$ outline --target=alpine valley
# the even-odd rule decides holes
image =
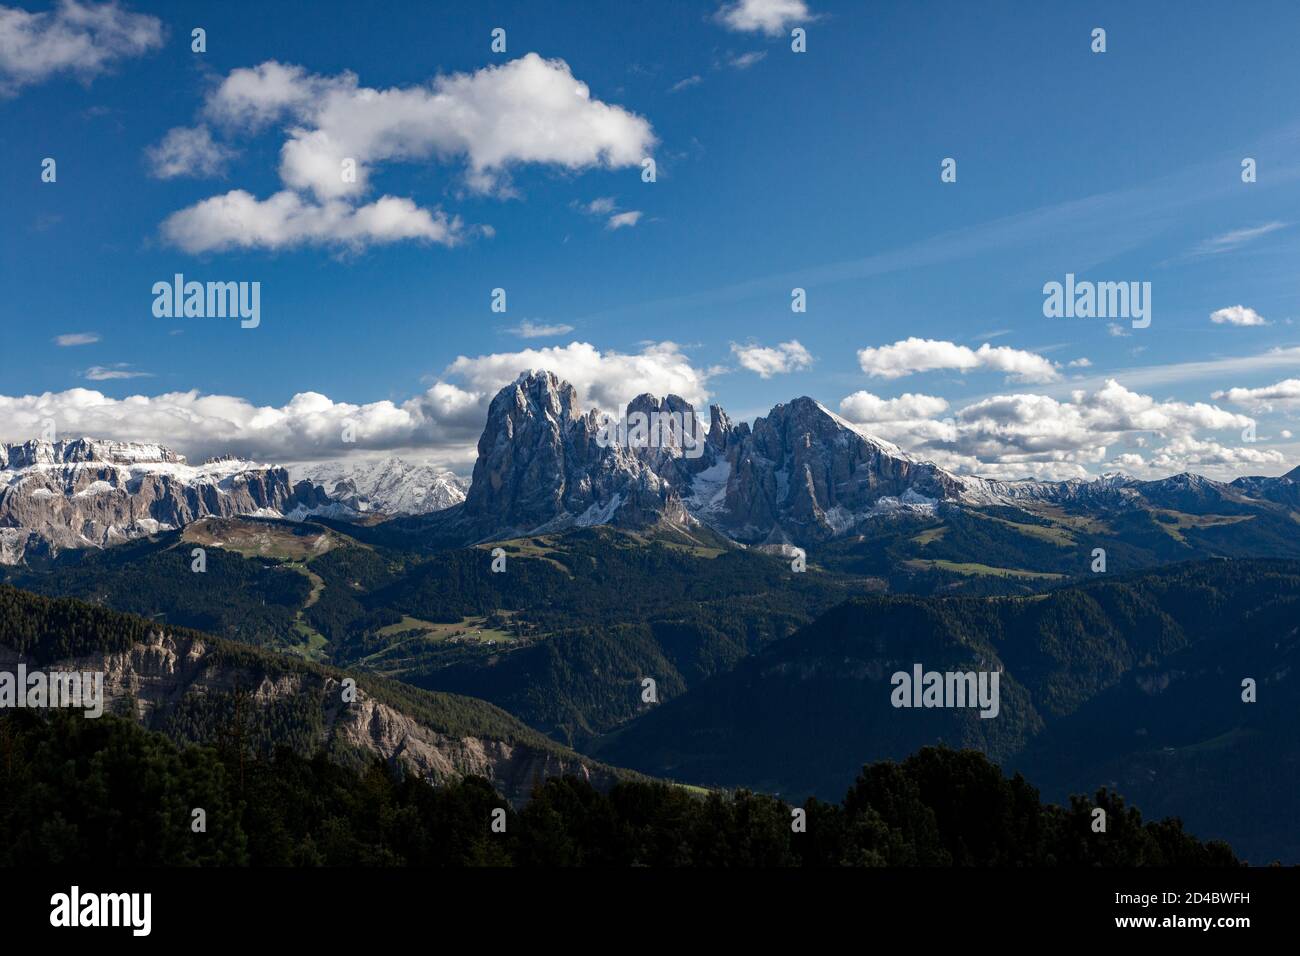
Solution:
[[[1007,770],[1021,770],[1053,801],[1111,786],[1157,815],[1178,816],[1198,839],[1224,839],[1251,862],[1300,861],[1300,821],[1271,797],[1299,784],[1300,472],[1221,483],[1187,473],[1149,482],[1114,474],[1087,481],[998,481],[952,473],[876,438],[807,397],[781,404],[749,424],[712,405],[702,450],[678,433],[652,441],[610,442],[603,418],[551,372],[524,373],[493,397],[469,482],[431,464],[398,458],[277,466],[224,458],[193,465],[163,446],[89,439],[0,446],[0,603],[12,606],[2,643],[9,651],[106,670],[117,709],[176,742],[204,741],[207,707],[228,723],[240,688],[251,693],[256,732],[307,757],[322,748],[344,764],[374,757],[440,782],[482,775],[519,806],[535,781],[576,773],[599,791],[646,775],[709,788],[751,788],[789,800],[841,798],[868,761],[903,760],[934,743],[978,750]],[[1000,671],[1000,705],[993,720],[967,709],[892,709],[890,675],[920,663],[941,671]],[[681,397],[640,395],[627,416],[699,418]],[[341,712],[329,703],[348,674],[363,680],[364,712]],[[1268,785],[1226,796],[1215,780],[1265,773]],[[1258,703],[1242,703],[1245,678],[1258,685]]]

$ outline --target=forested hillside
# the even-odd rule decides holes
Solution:
[[[158,866],[163,865],[659,866],[663,867],[1119,865],[1235,866],[1236,860],[1226,844],[1201,844],[1174,822],[1143,823],[1139,812],[1109,792],[1062,808],[1041,803],[1035,790],[1020,777],[1009,779],[979,754],[929,749],[902,763],[867,766],[841,804],[807,801],[804,831],[796,832],[790,806],[774,798],[748,792],[700,795],[668,784],[627,781],[604,793],[574,777],[548,780],[520,812],[508,807],[486,781],[472,777],[437,789],[376,762],[360,772],[284,750],[243,760],[231,747],[176,747],[162,736],[110,715],[98,720],[25,711],[0,715],[0,865]],[[1092,806],[1108,810],[1108,832],[1093,833]],[[492,831],[493,813],[504,811],[505,832]],[[194,832],[195,809],[203,810],[203,832]]]

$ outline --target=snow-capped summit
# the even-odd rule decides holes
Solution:
[[[280,518],[288,509],[318,507],[325,499],[312,485],[291,486],[287,470],[227,457],[191,467],[182,456],[160,444],[78,439],[59,442],[37,441],[0,446],[0,564],[15,564],[31,553],[52,553],[68,548],[103,547],[153,533],[175,529],[204,516],[257,515]]]
[[[464,501],[468,483],[450,470],[427,462],[413,462],[397,457],[379,459],[343,460],[289,466],[290,473],[298,480],[306,480],[322,487],[327,495],[343,509],[360,514],[419,515],[444,509]]]

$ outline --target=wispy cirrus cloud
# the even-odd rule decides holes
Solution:
[[[519,326],[514,327],[508,330],[524,339],[552,337],[568,334],[574,330],[573,326],[566,324],[537,324],[525,319]]]
[[[1187,258],[1200,258],[1234,251],[1262,237],[1287,227],[1290,223],[1274,221],[1257,226],[1238,229],[1204,240],[1189,252]]]
[[[124,380],[152,377],[152,373],[135,369],[128,363],[116,363],[108,366],[95,365],[85,370],[83,377],[89,381],[101,381]]]

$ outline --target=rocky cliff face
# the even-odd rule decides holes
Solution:
[[[707,433],[691,404],[678,396],[637,396],[626,409],[626,422],[650,421],[649,428],[630,427],[612,441],[597,412],[581,413],[574,388],[547,371],[525,374],[499,393],[491,404],[471,487],[464,505],[448,514],[449,524],[467,529],[480,540],[606,523],[637,528],[663,521],[684,525],[703,523],[739,541],[760,544],[812,543],[842,535],[876,509],[927,504],[961,495],[963,484],[932,464],[915,461],[895,447],[871,438],[809,398],[776,407],[753,425],[735,425],[719,406],[711,406]],[[677,423],[656,429],[655,420]]]
[[[478,445],[478,457],[466,501],[452,518],[455,526],[464,528],[470,537],[507,537],[607,523],[638,527],[661,520],[687,521],[687,513],[669,479],[655,472],[633,449],[601,440],[601,421],[596,412],[580,413],[575,388],[546,371],[523,375],[496,395],[490,406],[487,423]]]
[[[717,527],[738,540],[749,542],[785,540],[798,544],[821,542],[849,532],[858,522],[886,508],[927,505],[959,497],[962,487],[955,478],[933,464],[914,460],[894,446],[864,434],[810,398],[801,398],[777,406],[765,417],[757,419],[750,433],[734,433],[723,445],[728,472],[722,504],[712,512]]]
[[[303,749],[310,751],[322,749],[337,756],[355,752],[377,755],[437,784],[474,774],[488,778],[506,798],[517,804],[526,801],[536,781],[567,774],[582,776],[604,789],[616,782],[610,769],[559,751],[486,736],[443,733],[357,689],[357,701],[344,703],[341,682],[336,677],[308,669],[278,668],[223,656],[204,640],[190,636],[174,636],[158,631],[126,651],[91,655],[38,665],[41,671],[104,672],[104,712],[119,712],[131,707],[137,720],[151,729],[170,733],[179,724],[172,719],[181,707],[241,691],[257,711],[317,709],[320,717],[318,737]],[[21,657],[11,649],[0,645],[0,670],[13,672]],[[256,725],[257,715],[249,715],[248,724]]]
[[[261,515],[279,517],[294,508],[316,508],[327,501],[318,489],[305,482],[293,488],[286,470],[235,459],[212,460],[196,467],[186,464],[183,457],[159,445],[98,441],[86,438],[63,442],[32,441],[21,445],[0,446],[0,563],[14,564],[34,554],[50,554],[68,548],[104,547],[149,534],[178,528],[204,516]]]

